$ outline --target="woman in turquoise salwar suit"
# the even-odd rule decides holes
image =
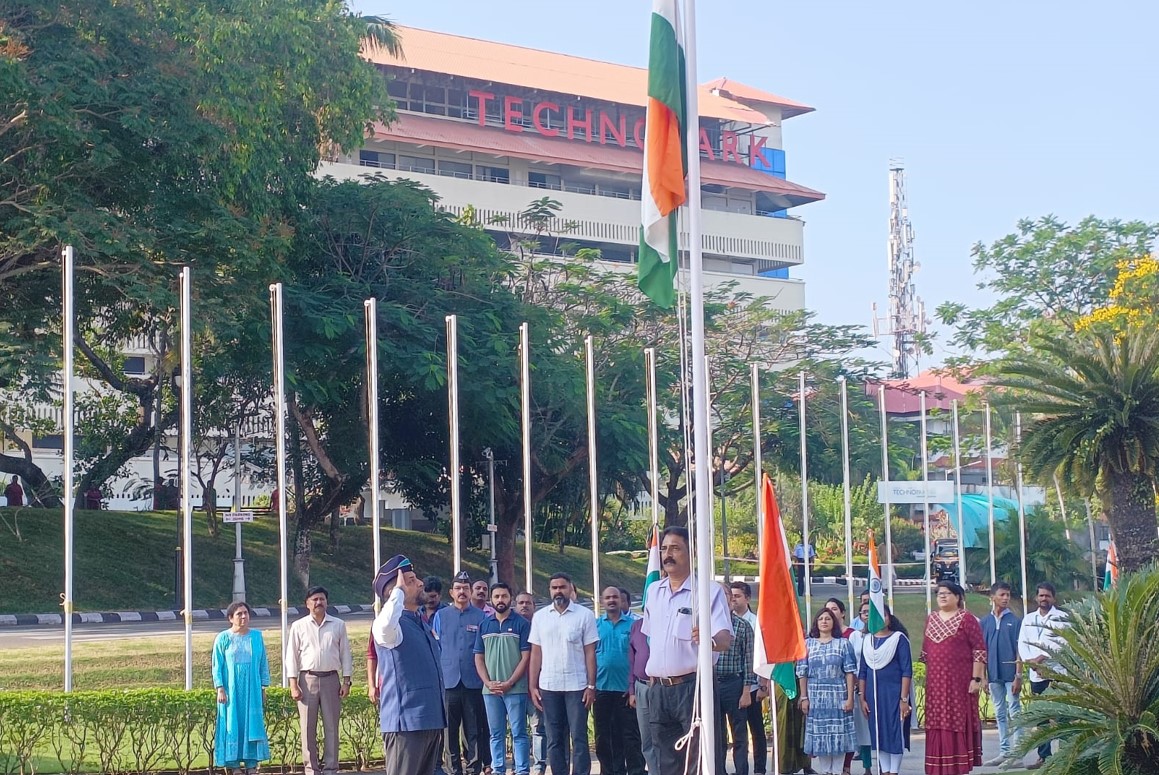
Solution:
[[[217,710],[214,755],[214,765],[241,772],[253,772],[259,763],[271,758],[264,722],[265,692],[270,680],[268,660],[261,632],[249,628],[251,612],[246,603],[236,602],[227,609],[227,616],[232,626],[219,634],[214,643],[212,663],[213,682],[217,692]]]

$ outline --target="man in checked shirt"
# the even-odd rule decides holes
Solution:
[[[749,775],[748,740],[748,709],[752,701],[752,692],[757,686],[757,677],[753,671],[754,661],[754,632],[750,624],[730,609],[733,638],[730,646],[720,657],[715,666],[717,684],[716,697],[719,710],[717,729],[718,743],[716,749],[717,773],[725,773],[725,724],[731,730],[734,773],[738,775]],[[727,584],[722,584],[725,594],[730,596],[731,590]]]

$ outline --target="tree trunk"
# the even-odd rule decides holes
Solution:
[[[219,536],[219,523],[217,517],[217,497],[215,488],[211,485],[203,487],[203,508],[206,514],[210,536],[215,539]]]
[[[339,539],[340,508],[335,507],[330,513],[329,537],[330,545],[333,549],[338,549]]]
[[[516,534],[519,528],[522,516],[522,503],[500,510],[497,507],[496,516],[497,533],[493,536],[496,544],[497,571],[499,580],[511,584],[514,589],[522,589],[524,580],[516,578],[515,563]]]
[[[305,524],[303,519],[299,517],[296,521],[293,554],[293,570],[295,575],[304,589],[308,589],[310,585],[312,542],[309,526]],[[299,512],[300,516],[305,512]]]
[[[1128,474],[1113,475],[1110,485],[1110,506],[1108,514],[1112,535],[1119,558],[1120,571],[1128,573],[1140,570],[1155,559],[1157,528],[1154,482],[1147,474]]]

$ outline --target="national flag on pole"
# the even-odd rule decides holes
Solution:
[[[771,479],[766,474],[763,478],[762,491],[762,506],[763,531],[760,558],[758,617],[767,662],[775,664],[795,662],[806,655],[804,635],[794,586],[790,575],[788,546]],[[791,671],[782,670],[773,671],[773,678],[788,693],[796,687]]]
[[[1117,550],[1113,541],[1111,541],[1108,547],[1103,591],[1107,591],[1116,586],[1119,578],[1119,570],[1118,565]]]
[[[886,623],[884,590],[881,579],[881,571],[874,537],[872,529],[869,533],[868,552],[868,585],[870,597],[867,633],[875,633],[884,628]]]
[[[685,184],[687,165],[684,137],[687,125],[685,103],[685,61],[676,0],[653,0],[651,23],[642,191],[642,224],[640,240],[638,285],[641,291],[661,307],[670,308],[675,300],[674,282],[678,263],[677,208],[686,201]]]
[[[647,544],[648,552],[646,577],[644,587],[644,594],[641,605],[646,601],[647,591],[652,583],[659,580],[661,576],[661,569],[659,549],[659,527],[653,524]]]

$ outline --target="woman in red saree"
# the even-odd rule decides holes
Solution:
[[[979,715],[979,694],[987,669],[986,649],[979,622],[964,606],[964,590],[954,582],[940,582],[937,587],[937,608],[927,620],[921,658],[926,665],[925,709],[926,751],[926,775],[964,775],[982,763],[982,739]]]

